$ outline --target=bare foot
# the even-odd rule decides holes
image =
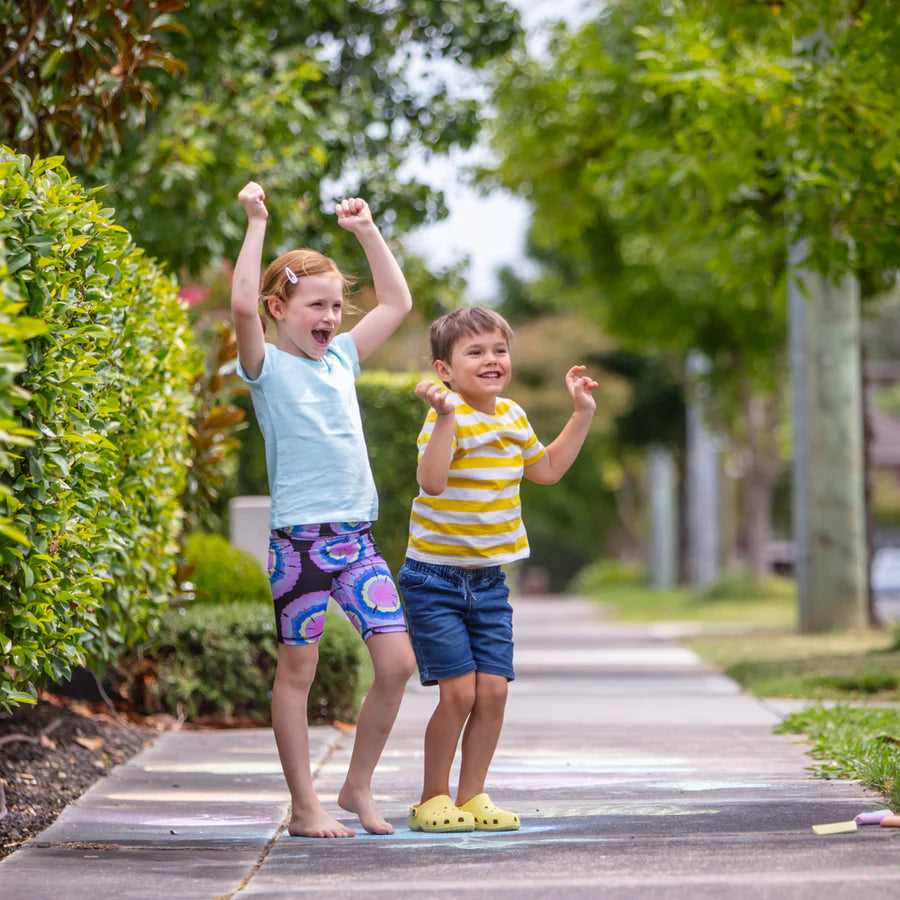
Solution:
[[[318,809],[303,810],[298,812],[293,812],[288,827],[289,834],[293,836],[299,836],[325,838],[343,838],[355,836],[355,831],[343,825],[319,807]]]
[[[394,830],[392,825],[383,818],[369,790],[365,789],[354,790],[345,783],[338,796],[338,803],[344,810],[357,814],[362,825],[367,832],[375,834],[393,834]]]

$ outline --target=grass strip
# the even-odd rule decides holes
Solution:
[[[784,578],[771,577],[760,580],[737,577],[726,579],[703,591],[680,588],[660,590],[638,582],[609,582],[604,579],[602,571],[595,573],[589,571],[576,579],[574,590],[605,605],[617,621],[634,622],[685,622],[715,625],[755,625],[773,628],[790,628],[795,620],[795,590],[792,582]]]
[[[840,705],[829,708],[814,706],[788,716],[775,730],[780,733],[804,734],[811,745],[808,752],[816,763],[808,768],[822,778],[848,778],[855,779],[883,794],[893,810],[900,811],[900,709],[873,707],[851,707]]]
[[[739,683],[744,691],[755,696],[823,700],[881,702],[900,702],[900,647],[889,631],[873,629],[869,631],[804,635],[778,631],[748,631],[738,635],[704,635],[686,640],[687,645],[702,658]]]

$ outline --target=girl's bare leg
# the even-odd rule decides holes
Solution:
[[[279,644],[279,655],[272,697],[272,722],[283,772],[291,795],[292,811],[288,828],[290,835],[314,837],[352,837],[355,832],[341,824],[323,809],[314,791],[310,764],[308,724],[306,714],[309,689],[314,677],[318,658],[318,649],[316,644],[297,646]]]
[[[439,681],[440,700],[426,728],[425,741],[424,781],[421,802],[440,795],[449,794],[449,779],[452,763],[463,727],[473,708],[475,701],[476,673],[472,672],[465,675]]]
[[[372,796],[371,779],[397,715],[405,687],[415,668],[415,661],[407,634],[403,632],[370,635],[367,643],[374,669],[374,679],[363,703],[357,724],[354,745],[346,779],[338,795],[338,803],[343,809],[357,814],[365,831],[378,834],[393,834],[393,826],[383,818]]]
[[[503,676],[480,672],[476,672],[475,703],[463,734],[461,763],[457,802],[460,806],[484,791],[484,785],[502,728],[507,696],[507,679]]]

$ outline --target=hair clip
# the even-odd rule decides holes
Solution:
[[[293,284],[297,284],[299,280],[297,276],[289,266],[285,266],[285,274],[288,280]]]

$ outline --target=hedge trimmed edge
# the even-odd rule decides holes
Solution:
[[[143,639],[165,605],[173,579],[182,514],[178,503],[189,459],[189,424],[195,403],[190,386],[202,367],[174,281],[134,244],[128,232],[61,165],[62,157],[28,159],[4,147],[0,149],[0,592],[0,709],[34,701],[41,686],[69,677],[72,665],[100,666],[114,658],[123,645]]]

